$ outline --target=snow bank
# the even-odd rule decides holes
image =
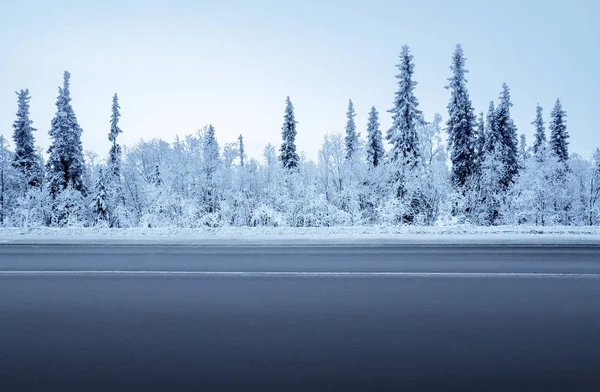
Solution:
[[[302,244],[325,245],[355,245],[367,244],[378,245],[411,244],[496,244],[500,243],[513,244],[573,244],[600,245],[600,227],[555,226],[549,227],[505,226],[488,227],[458,226],[428,227],[402,226],[294,228],[290,227],[231,227],[191,229],[173,227],[163,228],[108,229],[94,228],[10,228],[0,229],[0,243],[141,243],[173,244],[254,245],[291,245]]]

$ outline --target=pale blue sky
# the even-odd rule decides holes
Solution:
[[[122,109],[122,144],[132,145],[141,139],[163,138],[171,142],[176,135],[192,133],[206,123],[214,123],[219,143],[233,142],[240,133],[244,135],[249,155],[261,159],[264,146],[269,142],[279,145],[285,97],[291,95],[299,122],[297,144],[311,158],[315,157],[325,132],[343,132],[348,98],[355,102],[359,130],[364,133],[368,111],[373,104],[380,112],[383,131],[391,122],[388,113],[396,87],[395,68],[402,45],[408,43],[415,58],[416,94],[428,119],[437,111],[445,117],[449,94],[444,88],[455,43],[462,43],[467,59],[469,90],[477,112],[486,110],[490,100],[498,97],[503,81],[511,86],[516,126],[531,139],[536,102],[544,106],[546,122],[555,99],[560,97],[569,116],[570,150],[588,157],[600,143],[600,126],[596,120],[600,106],[600,52],[599,1],[552,1],[534,0],[472,1],[313,1],[138,1],[116,0],[90,1],[36,1],[2,0],[0,27],[0,132],[10,139],[16,106],[15,90],[29,87],[37,142],[47,149],[50,123],[63,70],[71,71],[73,104],[83,130],[83,146],[105,156],[109,146],[107,137],[112,93],[119,92]]]

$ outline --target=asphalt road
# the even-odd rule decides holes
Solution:
[[[0,391],[30,391],[205,390],[210,391],[423,390],[546,390],[600,390],[600,247],[450,247],[446,246],[322,247],[74,246],[0,245]]]

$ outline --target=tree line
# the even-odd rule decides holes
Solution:
[[[0,135],[0,225],[20,227],[52,226],[143,227],[283,226],[438,225],[462,223],[476,225],[600,225],[600,149],[590,161],[568,151],[567,114],[558,98],[546,124],[543,108],[538,105],[533,116],[534,142],[529,147],[524,135],[519,135],[512,118],[510,88],[503,83],[497,102],[491,101],[486,112],[476,113],[468,93],[466,61],[461,45],[457,45],[452,57],[447,88],[450,94],[445,124],[438,113],[428,120],[420,109],[415,93],[414,62],[408,46],[403,45],[398,66],[397,87],[391,110],[392,126],[383,134],[380,127],[378,110],[373,106],[369,112],[365,138],[357,129],[355,105],[349,100],[345,131],[325,135],[316,161],[307,160],[296,148],[297,123],[291,98],[286,98],[280,148],[267,144],[261,161],[246,156],[243,136],[220,147],[213,124],[169,143],[162,140],[142,141],[130,148],[123,148],[118,144],[120,109],[117,93],[113,97],[108,138],[111,143],[106,159],[98,161],[96,154],[84,151],[81,139],[82,131],[72,105],[69,73],[65,71],[49,133],[51,143],[46,155],[35,145],[33,124],[30,118],[30,95],[28,90],[17,91],[17,112],[13,127],[14,149],[10,149],[5,138]]]

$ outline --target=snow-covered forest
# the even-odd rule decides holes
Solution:
[[[459,223],[477,225],[600,225],[600,149],[589,159],[568,151],[567,113],[558,98],[553,108],[530,108],[535,139],[529,142],[519,133],[511,117],[511,98],[509,85],[498,86],[499,96],[485,108],[474,108],[469,97],[465,57],[459,44],[451,59],[447,86],[440,86],[440,94],[449,94],[447,109],[427,115],[421,112],[415,90],[414,59],[406,45],[399,56],[396,93],[388,108],[371,108],[367,124],[356,124],[354,104],[349,100],[345,131],[324,135],[317,161],[307,160],[296,148],[297,123],[291,98],[282,101],[282,139],[266,146],[262,157],[246,157],[243,134],[236,140],[218,141],[218,124],[204,126],[197,132],[171,141],[153,140],[126,147],[120,145],[120,109],[117,93],[112,100],[112,114],[105,129],[112,146],[103,160],[85,151],[81,141],[83,129],[78,122],[70,92],[70,74],[66,72],[56,100],[56,114],[49,126],[50,148],[45,152],[36,147],[34,126],[29,115],[30,94],[27,89],[17,92],[17,110],[13,128],[13,144],[0,135],[0,225],[4,227],[146,227],[293,226],[446,225]],[[388,129],[380,129],[379,117],[390,115],[394,124]]]

